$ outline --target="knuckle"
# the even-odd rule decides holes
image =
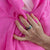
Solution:
[[[33,39],[34,38],[33,35],[28,36],[31,38],[29,39]]]
[[[19,27],[17,28],[22,29],[20,25],[17,26]]]
[[[28,23],[24,20],[21,22],[26,25]]]
[[[27,24],[27,21],[25,19],[24,24]]]
[[[25,29],[23,32],[22,30],[22,33],[26,33]]]
[[[24,23],[26,26],[26,21]]]

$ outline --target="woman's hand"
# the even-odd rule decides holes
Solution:
[[[43,31],[41,24],[39,21],[32,13],[31,16],[27,14],[25,15],[27,16],[28,22],[27,22],[27,20],[26,20],[22,16],[20,16],[20,19],[23,24],[26,28],[29,28],[28,30],[25,29],[21,26],[21,24],[19,23],[19,21],[16,20],[16,24],[19,30],[25,35],[25,37],[19,37],[17,35],[14,35],[14,38],[21,41],[24,41],[27,40],[37,44],[45,48],[47,48],[45,46],[47,42],[49,40],[49,37],[48,36],[44,34],[44,31]],[[36,20],[37,21],[37,23],[34,20]],[[31,25],[32,27],[29,26]],[[33,20],[33,19],[35,19]],[[28,22],[30,22],[28,23]],[[31,23],[29,24],[29,23]],[[30,28],[29,27],[30,27]]]

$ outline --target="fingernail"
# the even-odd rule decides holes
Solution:
[[[32,14],[33,13],[29,14],[32,15]]]
[[[16,19],[15,21],[16,25],[18,22]]]
[[[19,19],[23,18],[21,17],[23,16],[19,16]]]
[[[27,16],[29,15],[27,14],[26,14]]]
[[[29,15],[30,14],[26,14],[27,18]]]
[[[19,16],[20,21],[23,17],[24,16]]]
[[[33,16],[34,16],[32,12],[31,14]]]

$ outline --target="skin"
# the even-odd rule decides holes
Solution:
[[[48,36],[44,33],[41,23],[39,22],[39,20],[32,14],[30,16],[29,14],[26,14],[27,17],[27,20],[24,19],[23,16],[20,16],[19,18],[22,23],[25,27],[29,27],[30,26],[30,24],[32,25],[31,29],[27,30],[23,28],[23,26],[19,23],[19,21],[17,20],[15,22],[18,28],[25,35],[25,37],[19,37],[18,36],[14,34],[13,38],[14,37],[14,39],[16,39],[21,41],[25,41],[27,40],[32,42],[38,44],[39,46],[43,47],[45,50],[50,50],[50,40],[49,39],[50,39],[50,37]],[[37,23],[34,20],[35,19],[37,21]],[[29,20],[27,21],[27,20]],[[28,22],[29,21],[29,23]],[[31,23],[29,24],[29,23]]]

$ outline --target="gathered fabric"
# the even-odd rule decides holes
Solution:
[[[27,17],[26,14],[28,13],[29,14],[33,13],[35,16],[36,17],[37,17],[41,24],[46,35],[50,36],[50,0],[0,0],[0,50],[45,50],[45,49],[36,44],[29,41],[20,41],[13,38],[13,34],[17,34],[16,35],[21,37],[24,36],[16,26],[15,21],[16,20],[18,20],[21,24],[23,27],[24,27],[22,23],[21,23],[19,19],[19,15],[23,15],[23,16],[27,21]],[[35,20],[35,22],[36,22],[36,21]]]

